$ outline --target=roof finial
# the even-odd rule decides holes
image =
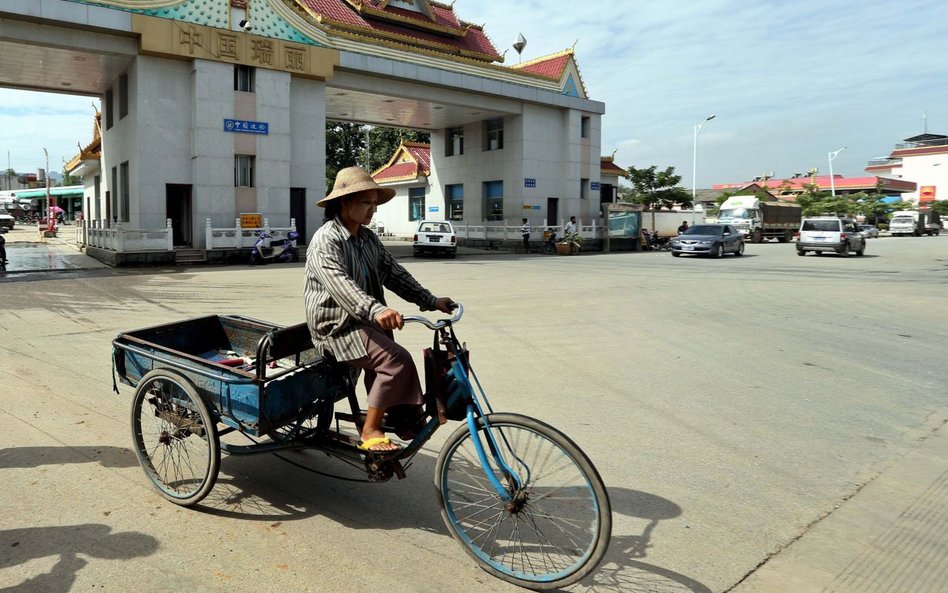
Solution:
[[[571,47],[572,50],[575,50],[575,48],[579,41],[578,37],[577,39]]]
[[[523,35],[520,32],[516,41],[513,45],[513,48],[517,51],[518,55],[518,63],[523,50],[527,44],[527,41]]]

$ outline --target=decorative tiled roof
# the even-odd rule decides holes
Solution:
[[[417,180],[420,177],[428,177],[430,173],[430,144],[411,142],[403,142],[394,153],[387,164],[372,173],[373,179],[380,184]]]
[[[97,110],[93,120],[93,138],[91,142],[84,147],[79,144],[79,153],[72,158],[66,165],[66,170],[70,171],[78,167],[81,162],[85,160],[100,160],[102,148],[101,131],[101,113]]]
[[[415,0],[422,12],[391,6],[387,0],[283,0],[305,15],[311,23],[329,33],[341,33],[391,41],[414,48],[461,56],[487,63],[503,61],[481,27],[458,19],[454,13],[453,6],[425,0]]]
[[[576,74],[579,79],[579,85],[582,89],[583,95],[586,94],[585,86],[574,58],[574,49],[570,48],[559,52],[510,66],[513,69],[545,78],[562,82],[568,82],[563,78],[568,78],[570,69],[575,70]]]
[[[620,167],[614,163],[614,157],[610,156],[602,156],[600,170],[601,175],[616,176],[626,178],[630,177],[628,171]]]

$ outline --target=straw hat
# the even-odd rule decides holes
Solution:
[[[369,173],[360,167],[355,166],[342,169],[337,173],[332,192],[316,203],[324,208],[329,201],[366,190],[378,190],[378,206],[386,203],[392,199],[396,193],[394,189],[380,187],[372,178]]]

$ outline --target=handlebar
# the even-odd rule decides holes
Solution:
[[[463,314],[463,306],[459,303],[455,303],[456,307],[456,313],[449,319],[444,319],[434,322],[422,316],[403,316],[404,323],[410,323],[415,322],[420,323],[433,330],[437,330],[460,321]]]

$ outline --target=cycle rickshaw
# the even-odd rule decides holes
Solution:
[[[433,347],[425,349],[425,421],[409,444],[397,452],[377,453],[358,450],[358,429],[365,416],[356,397],[356,377],[349,368],[315,352],[306,324],[284,326],[235,315],[212,315],[121,333],[113,342],[113,371],[120,381],[135,388],[130,418],[134,448],[143,470],[159,493],[171,502],[185,506],[197,505],[213,488],[219,472],[222,451],[232,455],[269,453],[292,449],[312,448],[364,469],[370,481],[405,477],[405,466],[439,427],[451,420],[463,422],[446,441],[437,459],[434,479],[444,521],[452,535],[479,566],[495,576],[529,589],[541,590],[567,586],[589,574],[604,557],[611,534],[611,508],[606,489],[592,462],[572,440],[548,424],[520,414],[494,413],[474,373],[466,347],[457,339],[454,327],[464,313],[460,305],[452,317],[434,322],[422,317],[406,316],[404,321],[421,323],[434,331]],[[222,442],[220,437],[235,431],[247,436],[253,444],[239,445]],[[336,403],[348,399],[349,412],[335,411]]]

